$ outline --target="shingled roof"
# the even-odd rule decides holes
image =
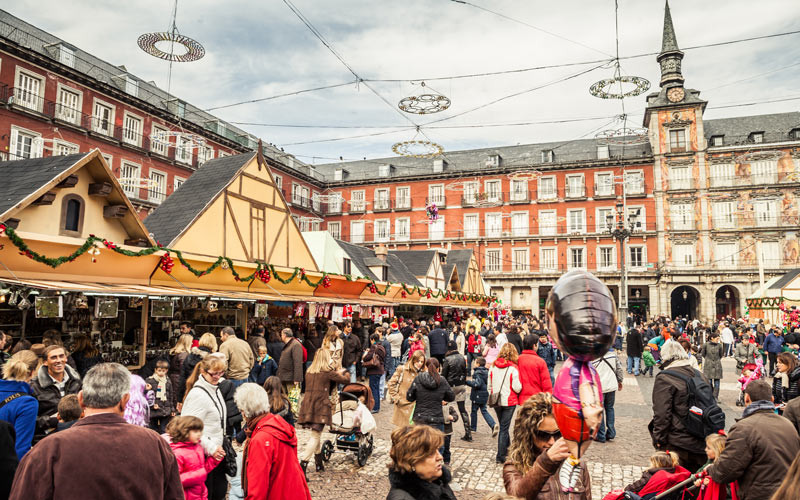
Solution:
[[[207,161],[193,174],[151,214],[144,221],[146,227],[161,244],[168,246],[174,242],[236,176],[241,169],[252,159],[255,153],[228,156]]]
[[[393,255],[400,259],[414,276],[427,276],[432,260],[436,257],[436,251],[432,250],[403,250],[401,251],[395,250],[389,252],[389,255]]]
[[[68,155],[0,162],[0,208],[0,215],[4,214],[21,203],[28,197],[66,171],[86,156],[88,153]]]
[[[467,278],[467,273],[473,254],[473,249],[460,249],[458,250],[450,250],[447,254],[447,265],[456,265],[459,280],[463,288]]]
[[[704,120],[704,133],[707,139],[716,136],[724,136],[724,145],[731,145],[748,142],[750,135],[755,132],[764,132],[764,142],[776,142],[794,140],[790,135],[791,131],[800,127],[800,112],[780,113],[709,120]]]
[[[336,240],[337,244],[341,247],[350,258],[354,265],[365,274],[365,276],[373,280],[380,281],[380,278],[375,275],[368,267],[377,263],[378,258],[373,250],[368,248],[356,245],[340,240]],[[407,267],[401,259],[391,253],[387,255],[386,264],[388,269],[389,281],[400,283],[404,283],[411,286],[421,286],[421,284],[414,275]]]
[[[776,289],[780,290],[793,281],[800,273],[800,268],[799,268],[787,272],[787,273],[782,276],[770,286],[767,288],[772,289]]]

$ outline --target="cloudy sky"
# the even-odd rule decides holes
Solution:
[[[355,77],[308,29],[283,0],[179,0],[177,22],[180,32],[201,42],[208,53],[201,61],[174,65],[171,90],[176,95],[204,109],[319,87],[347,83],[343,86],[213,111],[221,118],[234,123],[310,163],[327,163],[335,158],[354,159],[392,157],[391,144],[416,137],[415,125],[421,125],[419,139],[431,139],[449,150],[567,140],[592,136],[601,129],[620,126],[610,123],[622,112],[620,101],[595,99],[587,90],[594,81],[613,76],[611,61],[615,52],[614,0],[474,0],[465,4],[449,0],[295,0],[291,1],[364,82],[356,86]],[[768,101],[800,96],[800,34],[686,51],[683,69],[687,87],[698,89],[709,103],[706,119],[798,110],[800,100]],[[3,9],[113,64],[124,64],[133,74],[167,88],[167,63],[143,53],[136,44],[138,34],[169,29],[172,1],[20,0]],[[671,0],[671,10],[681,48],[800,30],[800,4],[795,0],[704,0]],[[662,0],[619,0],[619,50],[623,74],[646,77],[657,90],[659,74],[655,56],[631,57],[660,51],[664,6]],[[440,114],[421,116],[398,112],[397,102],[404,97],[421,93],[423,79],[429,89],[450,97],[453,106]],[[632,124],[641,125],[644,96],[624,100]],[[552,65],[566,66],[480,77],[456,78],[452,76],[517,70]]]

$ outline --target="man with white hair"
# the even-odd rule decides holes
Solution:
[[[152,430],[129,424],[122,417],[130,396],[131,377],[127,369],[118,363],[101,363],[87,372],[77,398],[86,415],[69,429],[49,436],[36,445],[22,460],[16,473],[10,499],[17,500],[73,499],[168,500],[182,500],[184,496],[176,459],[167,442]]]
[[[245,383],[238,388],[233,399],[243,415],[246,422],[246,432],[248,436],[243,453],[242,486],[246,500],[286,499],[311,500],[310,492],[297,457],[297,436],[294,428],[281,417],[270,413],[269,396],[262,387],[254,383]]]

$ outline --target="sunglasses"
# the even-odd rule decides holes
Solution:
[[[551,439],[557,440],[562,437],[560,430],[556,430],[551,432],[539,430],[538,429],[535,433],[536,438],[541,441],[546,442]]]

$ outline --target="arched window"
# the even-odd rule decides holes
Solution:
[[[64,197],[62,204],[60,234],[64,235],[81,237],[82,229],[85,207],[83,199],[77,195],[72,194]]]

